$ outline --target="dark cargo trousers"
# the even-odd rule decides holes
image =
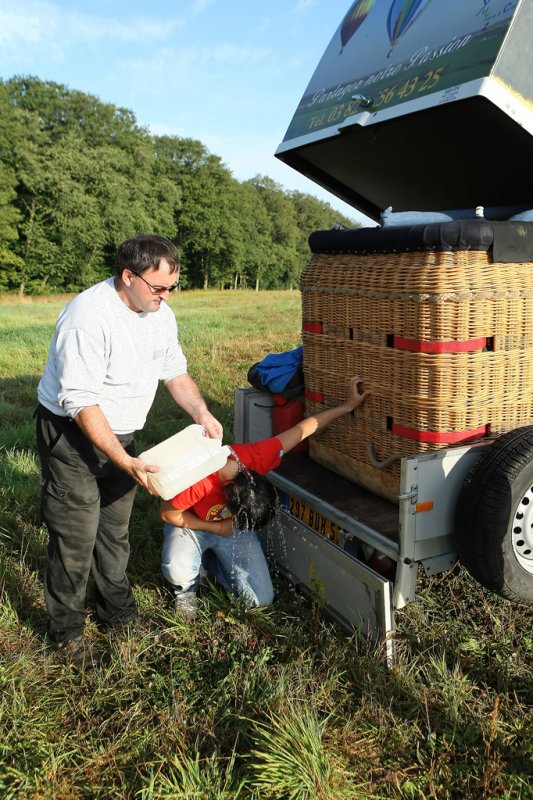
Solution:
[[[42,473],[42,516],[49,534],[44,580],[44,592],[49,616],[48,631],[50,638],[56,642],[68,640],[83,633],[86,613],[86,591],[89,574],[92,570],[95,586],[96,613],[100,623],[111,626],[123,623],[135,617],[136,607],[126,572],[129,555],[128,525],[137,484],[125,473],[119,469],[87,439],[76,423],[58,416],[39,406],[36,412],[37,441]],[[134,455],[133,435],[119,438],[128,454]]]

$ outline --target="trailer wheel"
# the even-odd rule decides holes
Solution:
[[[533,426],[526,426],[512,431],[498,438],[480,457],[469,472],[458,497],[455,516],[456,547],[461,562],[472,576],[482,585],[510,600],[526,604],[533,604]]]

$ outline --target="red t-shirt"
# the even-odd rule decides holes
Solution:
[[[223,486],[217,471],[172,498],[170,502],[175,508],[182,511],[190,509],[201,519],[210,520],[217,520],[227,518],[231,515],[226,506]],[[233,444],[231,447],[244,465],[262,475],[279,465],[283,454],[282,444],[275,436],[258,442],[246,444]]]

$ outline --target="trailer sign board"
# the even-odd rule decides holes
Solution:
[[[453,3],[436,0],[358,0],[349,9],[318,66],[299,105],[283,141],[338,124],[359,110],[358,101],[351,98],[355,94],[373,97],[372,110],[393,106],[487,76],[487,65],[492,66],[504,40],[517,5],[517,0],[463,0]]]
[[[533,28],[533,0],[356,0],[349,7],[310,80],[275,156],[377,221],[383,210],[438,210],[521,206],[500,220],[531,206],[532,197],[530,176],[533,165],[533,72],[531,68],[531,32]],[[435,180],[428,180],[428,163],[433,165]]]

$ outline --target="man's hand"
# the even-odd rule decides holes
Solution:
[[[221,424],[207,409],[197,418],[196,422],[204,427],[205,432],[209,438],[222,439],[223,437],[223,429]]]
[[[149,481],[149,474],[159,472],[160,468],[156,465],[151,465],[145,464],[140,458],[131,458],[129,464],[124,469],[135,481],[152,495],[159,496],[159,494]]]

